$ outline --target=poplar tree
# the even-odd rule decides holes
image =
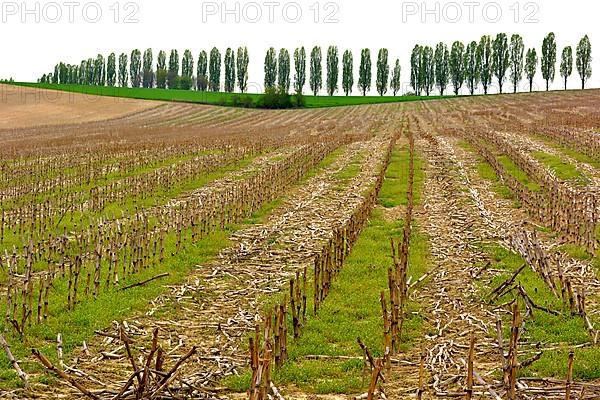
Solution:
[[[388,89],[389,69],[389,65],[388,61],[389,53],[387,48],[380,49],[378,54],[377,69],[376,86],[378,93],[382,96],[386,94]]]
[[[190,50],[185,50],[182,61],[182,66],[181,70],[182,70],[181,76],[177,85],[179,89],[187,90],[191,89],[193,85],[193,79],[194,63],[193,56]]]
[[[568,79],[571,75],[573,70],[573,54],[572,47],[568,46],[563,49],[562,53],[560,71],[561,76],[564,81],[564,87],[566,91],[567,89]]]
[[[554,81],[557,58],[557,47],[556,43],[555,34],[551,32],[547,35],[543,41],[542,49],[541,66],[542,76],[546,83],[546,91],[550,90],[549,89],[550,83]]]
[[[79,70],[78,73],[78,82],[80,85],[84,85],[88,84],[86,78],[87,65],[87,61],[86,60],[82,60],[80,64]],[[46,76],[47,83],[51,83],[50,74]],[[115,66],[115,72],[117,76],[117,81],[118,79],[118,71],[116,65]]]
[[[282,48],[279,53],[278,62],[278,85],[281,90],[285,93],[289,93],[290,83],[290,64],[291,64],[289,52],[286,48]]]
[[[173,49],[170,54],[169,61],[167,79],[167,87],[170,89],[174,89],[177,87],[177,83],[179,75],[180,63],[178,52],[177,50]]]
[[[165,89],[167,84],[166,82],[168,73],[166,65],[166,51],[160,50],[158,56],[157,60],[156,79],[156,84],[158,88]]]
[[[107,85],[111,87],[114,87],[116,83],[116,56],[114,52],[108,56],[107,65]],[[76,73],[77,77],[77,81],[79,81],[79,72],[80,68],[78,68]]]
[[[441,95],[443,96],[449,82],[449,54],[448,47],[444,43],[440,42],[436,47],[434,58],[435,60],[435,81],[437,85]]]
[[[248,51],[247,47],[239,47],[237,51],[237,82],[241,93],[245,93],[247,89],[248,79],[248,72],[249,58]]]
[[[98,86],[105,86],[106,77],[106,67],[105,63],[104,56],[99,53],[95,61],[94,72],[95,79],[94,84]],[[61,83],[66,83],[67,79],[68,71],[65,65],[61,62]]]
[[[582,85],[582,90],[585,89],[585,85],[587,81],[591,78],[592,74],[592,50],[591,43],[587,34],[581,40],[578,45],[576,51],[576,63],[577,69],[581,79]]]
[[[320,46],[316,46],[311,50],[310,63],[310,87],[312,92],[314,96],[317,96],[322,87],[322,54]]]
[[[306,52],[304,47],[296,48],[294,54],[295,73],[294,78],[294,88],[297,94],[302,94],[306,81]]]
[[[421,63],[423,58],[423,46],[417,45],[412,49],[411,60],[411,72],[410,83],[416,95],[420,96],[422,91],[422,81],[421,77],[422,67]]]
[[[499,88],[499,92],[502,93],[503,91],[503,87],[506,76],[506,74],[510,64],[510,57],[508,41],[507,35],[504,33],[499,33],[496,37],[493,42],[493,58],[492,67],[495,75],[498,82]]]
[[[533,90],[533,81],[537,71],[538,59],[536,49],[532,48],[527,51],[526,55],[525,64],[525,71],[529,84],[529,91],[532,92]]]
[[[190,50],[185,50],[184,53],[182,61],[182,71],[181,75],[184,77],[190,78],[190,80],[193,76],[194,64],[193,56]]]
[[[359,74],[358,85],[363,95],[366,96],[367,91],[369,91],[371,87],[372,79],[372,67],[370,49],[365,48],[361,52],[361,61],[359,70]]]
[[[488,90],[492,82],[493,72],[493,54],[492,50],[491,37],[488,35],[484,35],[481,39],[478,46],[477,50],[477,54],[479,69],[480,80],[484,89],[484,94],[488,94]]]
[[[272,46],[267,52],[265,57],[264,70],[264,79],[265,89],[271,89],[275,87],[277,80],[277,58],[275,49]]]
[[[152,49],[148,48],[144,53],[143,58],[143,88],[152,88],[154,85],[153,57]]]
[[[197,66],[197,90],[203,91],[207,91],[209,81],[208,76],[208,57],[206,51],[202,50],[199,54]]]
[[[424,46],[422,53],[421,68],[420,77],[421,85],[427,96],[431,94],[435,85],[435,65],[434,52],[433,48],[429,46]]]
[[[231,48],[227,48],[224,58],[224,92],[232,93],[235,89],[236,82],[235,67],[235,57],[234,52]]]
[[[400,60],[396,59],[395,65],[392,71],[391,77],[391,81],[390,85],[393,92],[393,96],[396,96],[399,91],[400,91],[401,87],[401,67]]]
[[[119,57],[119,63],[118,82],[120,87],[128,87],[128,58],[127,54],[123,53]],[[85,71],[79,71],[84,74],[86,83],[88,83],[87,74],[86,72],[88,68],[87,62],[86,61]]]
[[[517,88],[523,77],[524,49],[524,45],[523,38],[517,34],[513,34],[511,38],[509,53],[510,51],[510,80],[513,85],[513,89],[514,93],[517,93]]]
[[[449,63],[450,75],[455,95],[458,95],[461,88],[464,83],[465,79],[464,57],[465,47],[463,43],[459,41],[455,41],[452,46],[451,50]]]
[[[351,50],[346,50],[344,53],[342,62],[343,66],[342,77],[342,87],[345,94],[348,97],[351,92],[354,84],[353,67],[353,55]]]
[[[467,45],[464,55],[464,67],[465,79],[466,85],[469,91],[470,95],[474,95],[476,89],[477,89],[480,79],[480,67],[477,49],[478,45],[476,41],[472,41],[471,43]]]
[[[329,96],[333,96],[334,93],[338,91],[339,70],[339,59],[338,50],[337,46],[331,46],[328,48],[327,61],[327,74],[326,85],[327,91]]]
[[[220,90],[221,63],[221,55],[219,50],[214,46],[210,53],[209,72],[209,87],[211,91],[216,92]]]

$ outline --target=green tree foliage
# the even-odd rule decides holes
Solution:
[[[465,81],[470,94],[470,95],[474,95],[475,91],[479,85],[480,79],[480,67],[478,55],[477,51],[478,45],[476,41],[472,41],[471,43],[466,46],[464,57],[464,61]]]
[[[276,84],[277,80],[277,60],[276,51],[272,46],[267,52],[265,57],[264,68],[264,78],[265,90],[270,88],[274,88]]]
[[[289,51],[283,47],[279,52],[278,63],[278,87],[285,93],[289,93],[290,83],[290,64],[291,64]]]
[[[424,46],[422,53],[420,77],[421,86],[428,97],[431,93],[435,85],[435,65],[434,52],[433,48],[429,46]]]
[[[115,53],[111,53],[108,57],[107,62],[107,85],[111,87],[114,87],[116,83],[116,57]],[[79,67],[77,71],[77,76],[78,74],[76,81],[73,83],[78,83],[79,79],[79,69],[82,67]]]
[[[585,85],[587,81],[591,78],[592,74],[592,52],[591,43],[587,34],[581,40],[578,45],[576,51],[576,63],[577,69],[581,79],[582,85],[582,89],[585,89]]]
[[[193,56],[190,50],[185,50],[184,53],[182,61],[181,72],[182,77],[185,77],[190,79],[191,80],[193,76],[194,68],[194,61]]]
[[[557,48],[556,41],[554,33],[549,33],[543,41],[542,50],[541,66],[542,76],[546,83],[546,89],[548,92],[550,83],[554,81],[557,58]]]
[[[218,49],[215,46],[211,51],[210,55],[209,70],[209,86],[210,90],[217,93],[220,89],[221,62],[221,55]]]
[[[119,56],[119,86],[123,87],[127,87],[128,82],[127,75],[127,54],[123,53]],[[88,69],[87,66],[87,61],[86,64],[86,70]],[[85,74],[86,76],[86,83],[87,81],[87,74]]]
[[[422,84],[422,78],[421,74],[422,70],[422,66],[421,63],[423,59],[423,47],[417,44],[413,49],[411,55],[411,73],[410,82],[411,86],[414,90],[416,95],[420,95],[423,89]]]
[[[157,70],[162,69],[166,70],[167,69],[166,64],[166,52],[162,50],[160,50],[158,55],[157,62]]]
[[[225,73],[224,82],[224,88],[225,92],[231,93],[235,90],[236,82],[235,61],[235,57],[234,52],[231,48],[227,48],[225,55],[224,62]]]
[[[86,63],[86,80],[90,86],[95,84],[95,60],[91,58],[89,58]],[[55,74],[57,80],[59,78],[58,73]],[[127,70],[126,73],[127,75]]]
[[[294,80],[294,88],[296,93],[302,95],[303,91],[306,81],[306,52],[304,47],[295,49],[294,56],[295,71]]]
[[[455,41],[452,46],[450,54],[449,66],[450,72],[450,76],[454,90],[455,95],[458,95],[463,84],[465,80],[465,70],[464,66],[465,56],[465,47],[463,43],[459,41]]]
[[[209,81],[208,76],[208,56],[206,51],[202,50],[199,54],[197,66],[197,85],[196,83],[197,90],[203,91],[207,91]]]
[[[247,89],[248,81],[248,76],[249,56],[247,47],[239,47],[237,51],[237,83],[241,93],[245,93]]]
[[[259,108],[274,109],[281,109],[292,108],[293,104],[292,97],[280,87],[279,88],[271,87],[265,90],[265,94],[260,98],[257,105]]]
[[[154,85],[153,57],[152,48],[148,48],[143,55],[143,62],[142,83],[143,88],[152,88]]]
[[[513,34],[511,37],[509,52],[510,54],[510,80],[513,85],[513,89],[514,93],[517,93],[517,88],[523,77],[524,51],[524,45],[523,38],[517,34]]]
[[[89,84],[86,79],[87,77],[86,73],[87,69],[87,60],[82,60],[80,64],[79,70],[78,73],[79,73],[78,80],[78,84],[82,85],[86,85]],[[48,84],[51,82],[50,75],[52,74],[48,74],[46,78]]]
[[[54,69],[54,73],[52,75],[52,83],[54,84],[58,84],[59,82],[59,65],[57,64]]]
[[[339,61],[338,46],[330,46],[328,49],[326,64],[327,62],[327,72],[326,87],[328,95],[331,96],[338,90],[339,70]]]
[[[389,71],[390,71],[388,59],[389,55],[388,49],[383,48],[379,50],[378,57],[377,65],[376,88],[381,97],[387,93],[388,87]]]
[[[396,59],[394,67],[392,70],[391,76],[391,80],[390,85],[393,92],[393,96],[396,96],[399,92],[401,88],[401,67],[400,60]]]
[[[157,62],[156,77],[156,84],[158,88],[165,89],[167,84],[167,77],[168,73],[166,65],[166,52],[162,50],[158,54]]]
[[[492,68],[498,82],[499,88],[499,92],[502,93],[507,71],[510,64],[510,55],[507,35],[504,33],[499,33],[493,41],[493,57]]]
[[[106,79],[106,66],[104,56],[98,53],[94,66],[94,84],[98,86],[104,86]],[[68,72],[68,70],[61,71],[61,77],[63,78],[60,80],[66,82],[67,78],[66,77]],[[61,65],[65,68],[64,64]]]
[[[131,52],[130,67],[130,78],[132,87],[139,88],[141,84],[141,76],[142,58],[141,51],[137,49]]]
[[[439,90],[442,97],[448,85],[450,77],[449,66],[449,54],[448,47],[443,43],[439,43],[436,47],[434,56],[435,62],[435,78],[436,84]]]
[[[322,54],[320,46],[316,46],[311,50],[310,63],[310,76],[309,81],[311,90],[315,96],[317,96],[322,87]]]
[[[526,54],[525,63],[525,71],[529,84],[529,91],[532,92],[533,90],[533,81],[537,71],[538,59],[537,53],[535,48],[529,48]]]
[[[343,55],[342,64],[343,64],[342,71],[342,87],[345,94],[347,97],[351,93],[354,84],[353,67],[353,55],[351,50],[346,50]]]
[[[363,95],[366,96],[366,93],[370,90],[372,81],[372,66],[370,49],[365,48],[361,52],[361,61],[359,70],[359,74],[358,85]]]
[[[567,89],[568,79],[571,75],[573,70],[573,52],[571,46],[568,46],[563,49],[561,58],[560,73],[564,81],[564,87],[566,91]]]
[[[170,54],[167,78],[167,87],[170,89],[177,89],[179,79],[180,61],[177,49],[173,49]]]
[[[181,75],[176,81],[176,87],[183,90],[188,90],[193,87],[193,83],[194,61],[193,56],[190,50],[185,50],[182,60],[181,67]]]
[[[477,55],[479,68],[479,72],[480,80],[484,89],[484,94],[487,94],[490,86],[492,82],[493,72],[493,62],[492,41],[490,35],[484,35],[481,39],[478,46],[477,51]]]

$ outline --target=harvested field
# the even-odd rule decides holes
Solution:
[[[129,99],[124,99],[101,97],[36,88],[32,88],[0,84],[0,95],[2,99],[2,107],[0,111],[0,129],[20,128],[45,125],[79,124],[84,122],[108,120],[156,107],[160,102],[140,101]]]
[[[600,152],[600,92],[594,91],[500,96],[306,110],[265,111],[186,104],[141,103],[113,109],[101,102],[83,106],[73,115],[57,104],[33,112],[13,104],[5,127],[0,127],[0,300],[1,323],[0,398],[182,399],[273,398],[282,399],[403,398],[586,399],[600,396],[599,338],[600,310],[598,261]]]

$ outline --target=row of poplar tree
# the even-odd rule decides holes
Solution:
[[[525,49],[523,38],[517,34],[511,35],[510,42],[506,33],[500,33],[493,38],[486,34],[478,42],[474,41],[466,45],[459,41],[453,42],[450,51],[445,43],[439,43],[434,50],[432,47],[418,45],[413,49],[411,57],[411,85],[417,94],[424,93],[429,96],[436,86],[442,96],[450,84],[456,95],[465,84],[472,96],[481,84],[486,95],[495,78],[501,94],[508,77],[515,94],[525,74],[529,85],[529,90],[533,92],[533,82],[538,70],[539,58],[535,48]],[[557,46],[555,33],[549,33],[543,40],[541,52],[541,72],[548,91],[555,78],[557,62]],[[591,77],[592,71],[591,43],[587,35],[580,40],[576,48],[575,63],[581,80],[582,90]],[[574,55],[572,46],[568,46],[563,49],[560,64],[560,73],[566,91],[568,80],[573,73]]]
[[[323,82],[323,54],[320,46],[315,46],[310,53],[310,68],[308,77],[310,90],[316,96],[323,88],[324,83],[327,95],[331,96],[339,90],[339,52],[337,46],[331,46],[327,49],[326,60],[326,73],[325,82]],[[281,49],[278,56],[274,48],[270,48],[267,52],[264,65],[264,84],[266,89],[272,89],[277,87],[284,92],[289,92],[290,86],[290,55],[287,49]],[[388,84],[394,96],[400,91],[401,85],[400,75],[401,71],[400,62],[397,58],[391,72],[388,60],[388,49],[382,48],[378,52],[376,82],[376,90],[382,96],[388,92]],[[307,59],[305,48],[301,47],[294,51],[294,89],[296,93],[302,94],[306,83],[307,75],[306,71]],[[364,96],[371,89],[372,81],[372,66],[370,49],[362,49],[361,54],[361,61],[358,76],[358,88]],[[342,70],[341,84],[343,92],[347,96],[351,93],[354,85],[354,60],[352,51],[346,50],[342,57]]]
[[[136,49],[129,55],[122,53],[117,60],[114,52],[106,59],[101,54],[95,59],[83,60],[80,65],[59,63],[52,73],[42,76],[40,82],[45,83],[132,87],[209,90],[217,92],[221,90],[221,69],[224,65],[224,91],[233,93],[237,88],[242,93],[247,92],[249,57],[247,47],[240,47],[236,51],[228,47],[223,62],[219,50],[214,47],[208,55],[205,50],[200,52],[194,69],[194,59],[190,50],[185,50],[181,61],[177,50],[172,50],[167,65],[167,53],[159,51],[155,70],[152,48],[142,53]],[[443,96],[450,84],[457,95],[465,84],[470,94],[474,94],[480,84],[487,95],[495,77],[501,94],[508,77],[515,93],[525,74],[532,92],[539,59],[535,48],[525,49],[523,38],[516,33],[509,39],[504,32],[493,37],[487,35],[466,45],[456,40],[449,49],[445,43],[439,43],[435,48],[418,45],[412,50],[410,83],[417,95],[430,95],[436,87]],[[339,90],[340,71],[338,46],[330,46],[327,50],[325,79],[323,83],[323,53],[318,45],[310,51],[309,70],[307,75],[307,54],[304,47],[296,48],[293,54],[294,73],[293,90],[302,95],[308,78],[310,90],[316,96],[324,88],[330,97]],[[275,89],[288,93],[292,85],[291,72],[292,57],[287,49],[276,50],[271,47],[267,52],[264,63],[264,90]],[[401,65],[397,58],[391,69],[388,60],[388,49],[383,48],[378,51],[375,82],[377,92],[383,97],[390,89],[395,97],[401,89]],[[541,53],[541,72],[547,88],[555,78],[557,61],[557,45],[554,33],[549,33],[543,41]],[[583,88],[591,76],[591,44],[587,34],[578,44],[575,54],[575,62]],[[371,90],[372,78],[371,49],[362,49],[357,84],[362,96]],[[347,97],[354,88],[354,60],[352,51],[346,49],[341,60],[341,89]],[[574,58],[573,48],[568,46],[563,49],[560,65],[560,73],[566,87],[573,70]]]
[[[245,94],[248,84],[249,55],[246,47],[239,47],[236,55],[230,47],[226,50],[223,62],[220,51],[216,48],[211,49],[210,56],[204,51],[200,52],[196,65],[196,73],[194,77],[194,60],[190,50],[185,50],[181,62],[177,50],[171,50],[168,65],[165,51],[159,52],[155,71],[153,67],[153,49],[147,49],[143,54],[136,48],[129,57],[124,53],[119,56],[118,63],[115,53],[110,54],[106,60],[103,55],[84,60],[78,65],[60,63],[56,65],[53,73],[45,74],[39,79],[42,83],[132,87],[180,89],[188,90],[194,88],[201,91],[221,91],[221,69],[224,64],[224,84],[223,89],[227,92],[239,91]],[[309,72],[307,77],[307,54],[304,47],[298,48],[293,53],[294,71],[293,89],[297,93],[303,93],[308,78],[310,89],[315,96],[323,89],[323,83],[328,94],[332,95],[339,90],[339,54],[337,46],[331,46],[327,49],[325,82],[323,82],[323,55],[320,46],[315,46],[310,53]],[[272,47],[267,52],[264,63],[264,82],[265,90],[277,88],[287,93],[291,90],[291,55],[285,47],[278,52]],[[401,88],[400,74],[401,70],[400,61],[396,60],[390,76],[390,68],[388,64],[388,49],[380,49],[378,55],[376,85],[378,93],[383,96],[388,90],[388,82],[395,96]],[[363,96],[370,90],[372,82],[371,54],[369,49],[362,49],[361,54],[361,61],[358,79],[358,86]],[[342,88],[346,96],[350,94],[354,85],[353,54],[347,49],[342,56]]]
[[[177,50],[172,50],[167,63],[167,54],[163,51],[159,51],[155,70],[152,49],[148,49],[142,54],[140,50],[133,50],[130,56],[125,53],[120,54],[118,61],[115,53],[111,53],[106,60],[100,53],[95,59],[91,58],[83,61],[78,65],[67,64],[62,62],[56,65],[53,73],[42,75],[40,83],[93,85],[98,86],[114,86],[139,88],[190,89],[217,91],[221,90],[221,68],[224,63],[225,75],[224,90],[232,93],[237,85],[242,94],[247,90],[249,57],[247,47],[240,47],[237,51],[237,56],[230,47],[225,53],[223,64],[221,52],[216,48],[211,49],[210,56],[204,51],[200,51],[194,72],[194,58],[190,50],[185,50],[181,59]]]

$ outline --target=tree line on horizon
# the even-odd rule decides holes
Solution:
[[[79,65],[60,63],[55,66],[54,71],[41,77],[39,83],[92,85],[96,86],[173,89],[234,92],[247,93],[249,56],[247,47],[238,47],[237,52],[228,47],[223,60],[220,50],[215,47],[208,53],[201,50],[195,63],[191,50],[185,50],[181,59],[177,50],[171,50],[167,63],[167,53],[161,50],[154,65],[153,50],[148,48],[143,54],[137,48],[129,55],[112,53],[105,59],[103,55],[81,61]],[[436,87],[442,97],[450,85],[457,96],[464,85],[472,96],[480,85],[487,95],[495,77],[501,94],[508,77],[515,93],[525,74],[529,84],[529,90],[533,92],[533,81],[538,69],[539,58],[535,48],[525,49],[523,38],[516,33],[509,38],[504,32],[493,37],[487,35],[466,45],[459,41],[454,42],[450,49],[442,41],[435,47],[416,45],[412,51],[410,82],[416,96],[424,93],[429,97]],[[264,62],[264,92],[289,93],[291,88],[298,95],[303,95],[307,81],[311,91],[316,97],[323,88],[330,97],[339,91],[341,74],[341,90],[348,97],[355,86],[354,59],[352,50],[345,50],[341,58],[337,46],[328,46],[325,59],[325,73],[323,67],[323,53],[321,47],[314,46],[308,57],[305,47],[296,48],[292,56],[285,47],[278,51],[272,47],[267,50]],[[583,90],[591,75],[591,44],[587,35],[578,43],[575,53],[570,45],[563,49],[560,65],[560,72],[566,90],[568,79],[572,75],[574,61],[580,76]],[[381,97],[391,91],[395,97],[401,89],[401,67],[399,58],[389,67],[389,50],[383,47],[377,53],[375,89]],[[541,71],[547,90],[556,77],[557,45],[554,33],[549,33],[543,41],[541,52]],[[373,85],[371,50],[367,48],[361,50],[356,86],[365,97]],[[292,80],[292,57],[294,70]]]
[[[225,52],[224,63],[220,52],[216,47],[211,50],[210,55],[204,50],[200,52],[194,69],[194,59],[191,50],[185,50],[180,60],[178,50],[172,50],[167,61],[167,52],[160,50],[154,67],[153,50],[149,48],[143,54],[137,49],[132,51],[130,55],[123,53],[119,55],[118,61],[115,53],[111,53],[106,60],[101,53],[95,58],[84,59],[78,66],[61,62],[55,66],[54,71],[41,77],[40,83],[89,85],[96,86],[173,89],[209,91],[221,91],[221,72],[223,64],[225,75],[224,89],[228,92],[233,92],[237,86],[242,94],[246,92],[248,83],[248,75],[249,57],[247,47],[239,47],[236,55],[230,47]]]
[[[495,78],[498,85],[499,93],[503,93],[503,89],[508,79],[512,85],[513,93],[517,93],[519,84],[525,76],[529,85],[529,92],[533,91],[533,82],[540,63],[542,77],[546,83],[546,92],[550,87],[550,83],[555,80],[557,61],[557,46],[555,33],[549,33],[543,40],[540,59],[535,48],[529,48],[526,53],[522,36],[514,33],[509,40],[507,34],[501,32],[493,38],[489,35],[483,35],[479,42],[473,41],[466,45],[456,40],[449,49],[445,43],[441,42],[434,49],[429,46],[415,45],[411,55],[411,73],[410,82],[417,95],[424,93],[429,96],[436,87],[442,96],[450,85],[457,96],[464,84],[472,96],[481,83],[484,94],[488,94],[490,88]],[[577,44],[575,55],[571,46],[566,46],[562,51],[559,70],[566,91],[569,77],[573,74],[574,55],[576,67],[581,79],[581,88],[585,89],[586,82],[591,78],[592,72],[591,42],[586,34]]]

